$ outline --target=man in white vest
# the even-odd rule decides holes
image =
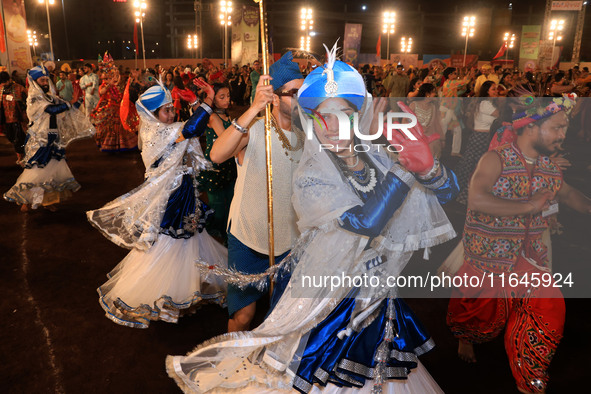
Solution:
[[[223,132],[214,143],[210,153],[211,161],[221,163],[232,157],[236,160],[238,176],[229,214],[228,227],[228,267],[244,273],[253,274],[265,271],[269,265],[269,251],[267,211],[265,136],[264,118],[255,118],[268,104],[272,104],[272,140],[274,245],[275,262],[279,263],[288,253],[297,236],[296,215],[291,204],[292,186],[292,174],[301,155],[304,139],[304,132],[291,126],[292,103],[304,79],[290,51],[270,67],[269,75],[261,75],[252,105]],[[244,290],[229,284],[228,291],[229,332],[248,330],[256,310],[256,301],[264,294],[252,286]],[[263,84],[270,79],[270,85]]]

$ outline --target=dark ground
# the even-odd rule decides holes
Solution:
[[[163,369],[166,354],[184,354],[206,339],[225,331],[226,311],[216,306],[205,306],[195,314],[182,318],[178,325],[155,321],[145,330],[121,327],[106,319],[98,302],[96,288],[107,280],[105,275],[129,252],[111,243],[86,221],[85,211],[99,207],[142,183],[144,169],[139,153],[105,154],[98,151],[91,139],[74,142],[67,150],[69,164],[82,189],[54,213],[41,209],[22,214],[16,205],[0,201],[0,257],[0,393],[175,393],[179,391]],[[474,365],[463,364],[456,356],[456,343],[445,325],[447,299],[413,299],[408,301],[434,338],[438,347],[420,359],[446,393],[517,393],[500,338],[477,348],[478,363]],[[551,379],[548,393],[588,392],[591,320],[588,299],[566,299],[567,311],[565,335],[550,369]],[[555,267],[582,273],[581,266],[591,263],[591,217],[561,208],[560,221],[565,227],[564,234],[553,237]],[[574,165],[566,174],[567,181],[591,195],[590,173],[585,169],[591,162],[591,145],[571,141],[567,147]],[[15,165],[15,157],[6,139],[0,137],[0,192],[4,192],[11,187],[22,170]],[[456,244],[452,241],[435,249],[430,261],[422,264],[420,269],[435,269]],[[463,208],[453,204],[446,208],[457,231],[463,224]]]

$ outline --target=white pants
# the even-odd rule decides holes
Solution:
[[[443,134],[442,139],[445,140],[445,136],[447,132],[448,128],[448,124],[457,119],[453,109],[450,109],[444,106],[440,106],[440,110],[442,115],[441,122],[441,127]],[[451,154],[460,154],[461,149],[462,137],[462,131],[460,126],[456,126],[453,130],[453,138],[452,143]]]

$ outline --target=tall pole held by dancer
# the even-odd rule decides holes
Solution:
[[[267,179],[268,223],[269,251],[269,264],[271,268],[275,264],[274,251],[274,235],[273,212],[273,191],[272,187],[273,181],[272,167],[271,144],[272,131],[271,120],[271,109],[270,104],[267,104],[265,111],[265,145],[266,157]],[[263,74],[268,76],[269,72],[269,63],[267,47],[267,35],[265,14],[263,0],[254,0],[259,6],[261,34],[262,52]],[[272,280],[270,283],[270,295],[272,295],[273,285]],[[268,79],[263,82],[269,84]]]

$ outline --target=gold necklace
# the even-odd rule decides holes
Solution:
[[[294,132],[297,138],[296,147],[292,146],[292,145],[273,115],[271,115],[271,121],[273,128],[277,134],[280,141],[284,149],[284,153],[288,156],[288,152],[299,151],[303,146],[304,142],[304,138],[303,131],[298,129],[294,126]]]

